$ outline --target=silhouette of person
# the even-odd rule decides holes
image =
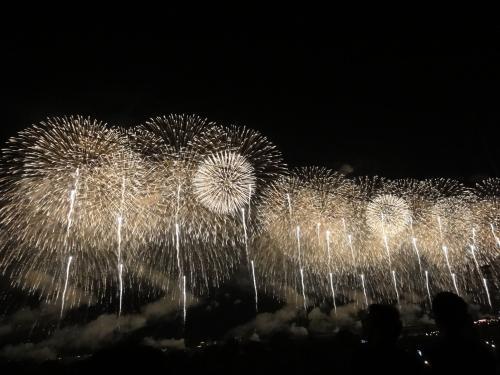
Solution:
[[[430,354],[430,363],[433,374],[454,374],[465,373],[494,374],[496,363],[494,354],[487,349],[480,341],[474,326],[472,318],[468,311],[468,305],[462,298],[455,294],[450,292],[441,292],[434,297],[432,309],[435,321],[440,333],[440,337],[434,348]]]
[[[369,306],[367,316],[362,320],[363,334],[367,341],[366,343],[362,345],[358,353],[354,358],[353,369],[355,374],[418,374],[422,372],[422,367],[416,357],[407,353],[398,346],[398,340],[402,330],[402,324],[398,309],[389,305],[373,304]]]

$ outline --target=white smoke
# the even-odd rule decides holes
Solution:
[[[143,307],[141,312],[137,314],[122,315],[119,319],[115,314],[102,314],[94,320],[82,326],[77,325],[62,328],[46,339],[37,343],[23,343],[15,345],[7,345],[0,350],[0,357],[12,359],[31,359],[39,361],[53,359],[60,353],[69,351],[94,350],[98,349],[117,341],[125,335],[146,326],[149,321],[161,319],[171,319],[174,313],[178,313],[178,302],[168,299],[161,299]],[[13,321],[21,320],[25,322],[37,317],[37,313],[27,310],[21,310],[12,316]],[[189,296],[190,306],[198,303],[194,296]],[[158,345],[173,344],[167,341],[158,341]],[[152,344],[151,338],[147,343]]]

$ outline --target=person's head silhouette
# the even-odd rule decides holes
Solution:
[[[455,294],[450,292],[441,292],[434,297],[432,309],[435,321],[441,333],[445,336],[452,336],[465,334],[469,332],[473,326],[473,321],[468,311],[468,305],[462,298]]]
[[[378,304],[371,304],[368,309],[368,313],[363,322],[363,328],[369,344],[382,345],[395,345],[402,331],[402,324],[399,312],[394,306]]]

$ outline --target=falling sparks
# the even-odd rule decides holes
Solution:
[[[186,277],[185,274],[182,278],[182,291],[183,309],[183,320],[184,324],[186,323],[187,313],[187,304],[186,285]]]
[[[425,272],[425,283],[426,287],[427,295],[429,302],[429,306],[432,307],[432,299],[430,290],[429,279],[429,274],[427,270]]]
[[[300,274],[302,293],[303,303],[304,311],[307,311],[307,304],[305,288],[304,277],[304,272],[303,268],[300,268]]]
[[[488,287],[486,278],[484,278],[482,279],[484,287],[486,292],[488,304],[489,304],[490,308],[492,307],[492,303]]]
[[[460,293],[458,289],[457,278],[455,273],[452,273],[451,276],[452,277],[453,285],[457,295],[460,295]]]
[[[360,274],[361,282],[364,298],[365,303],[365,307],[368,307],[368,301],[366,289],[365,282],[365,278],[364,274]]]
[[[397,282],[396,275],[396,273],[393,269],[392,272],[392,278],[394,286],[395,294],[396,294],[396,298],[398,306],[400,305],[400,299]]]
[[[336,314],[337,310],[335,294],[334,284],[333,281],[333,277],[332,273],[329,273],[329,277],[330,285],[332,296],[332,301],[334,309],[334,313]]]
[[[252,277],[254,290],[255,303],[255,307],[257,313],[258,311],[258,294],[256,281],[255,270],[255,265],[253,259],[251,262]]]
[[[73,257],[71,256],[69,256],[68,261],[66,268],[66,274],[63,292],[62,294],[61,309],[60,313],[60,317],[61,319],[64,311],[65,299],[68,283],[70,268]]]
[[[119,289],[119,304],[118,317],[120,317],[122,313],[123,295],[123,265],[121,262],[118,266]]]

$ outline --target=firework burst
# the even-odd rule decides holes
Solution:
[[[244,157],[237,153],[230,151],[221,151],[214,154],[208,155],[200,164],[193,179],[194,191],[200,203],[212,211],[222,214],[233,214],[239,211],[247,205],[255,188],[255,174],[252,166]]]
[[[356,301],[361,307],[373,300],[427,300],[437,289],[472,295],[477,302],[492,304],[489,287],[496,289],[500,222],[499,179],[486,179],[471,189],[451,179],[411,180],[390,180],[378,177],[360,177],[351,179],[322,167],[297,168],[287,172],[280,152],[264,135],[244,127],[219,125],[194,115],[170,115],[152,119],[128,132],[82,116],[48,119],[21,132],[9,141],[3,151],[0,181],[1,200],[0,207],[0,270],[13,284],[61,305],[61,317],[65,309],[79,304],[110,301],[121,310],[124,298],[131,293],[147,294],[150,298],[167,293],[183,298],[183,316],[185,320],[186,290],[202,295],[225,282],[240,264],[246,265],[252,282],[257,310],[259,289],[281,298],[292,289],[303,297],[298,303],[305,308],[320,301]]]
[[[20,133],[9,141],[5,150],[2,174],[2,207],[0,211],[4,242],[1,264],[3,271],[11,276],[13,283],[31,291],[40,290],[48,300],[58,300],[67,273],[71,271],[73,279],[68,294],[73,297],[77,294],[88,301],[102,298],[103,286],[113,282],[109,278],[114,265],[103,241],[103,234],[108,231],[105,212],[110,210],[101,200],[110,196],[106,187],[104,196],[95,183],[95,173],[106,166],[105,158],[127,152],[126,139],[119,130],[108,128],[100,122],[79,116],[75,117],[50,119]],[[71,256],[73,269],[68,271],[66,265]]]

